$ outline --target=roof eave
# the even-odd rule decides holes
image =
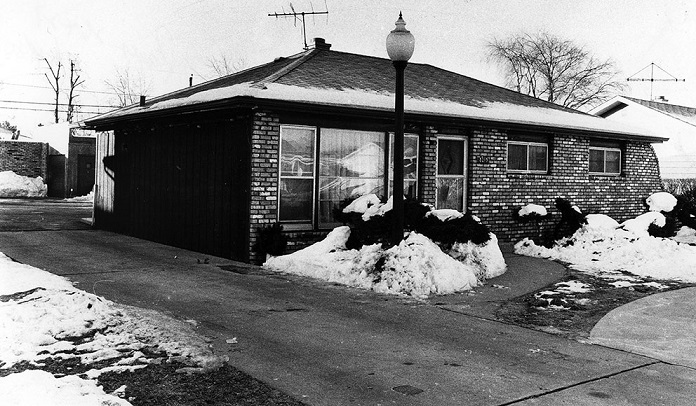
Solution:
[[[112,129],[125,121],[132,120],[150,120],[164,117],[242,108],[264,107],[281,109],[288,112],[305,112],[309,111],[354,117],[368,118],[389,119],[388,113],[393,113],[393,109],[388,109],[376,107],[359,107],[347,105],[318,104],[314,103],[272,99],[265,99],[248,96],[237,96],[231,98],[152,111],[134,111],[133,113],[100,119],[85,120],[86,128],[96,130],[105,130]],[[410,112],[406,111],[405,116],[408,121],[419,123],[431,123],[443,125],[460,125],[489,126],[508,129],[528,129],[532,127],[550,132],[590,134],[594,137],[624,140],[643,141],[653,143],[659,143],[669,140],[665,138],[634,133],[626,133],[579,128],[573,128],[535,123],[493,120],[480,118],[422,112]]]

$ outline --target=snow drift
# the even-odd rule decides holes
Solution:
[[[47,186],[41,177],[32,178],[24,176],[18,175],[12,171],[2,171],[0,174],[0,198],[27,197],[45,197],[47,192]]]

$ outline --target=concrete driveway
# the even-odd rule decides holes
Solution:
[[[260,268],[111,233],[91,230],[0,232],[0,250],[16,260],[71,278],[82,289],[121,303],[154,309],[196,323],[201,333],[210,337],[216,352],[229,355],[232,365],[307,403],[317,405],[457,405],[560,404],[625,405],[692,404],[696,394],[696,370],[664,363],[655,359],[597,345],[584,344],[544,333],[506,324],[421,301],[379,294],[293,276],[269,273]],[[509,255],[508,264],[513,273],[532,275],[558,265],[545,261]]]

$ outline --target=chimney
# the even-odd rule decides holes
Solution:
[[[193,74],[191,74],[189,78],[189,87],[192,87],[193,83]]]
[[[319,50],[330,50],[331,46],[331,44],[326,43],[324,38],[314,38],[314,47],[312,48]]]
[[[141,95],[140,98],[139,105],[140,107],[144,107],[145,105],[146,100],[146,96],[145,95]]]

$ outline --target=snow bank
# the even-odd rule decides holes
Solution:
[[[610,229],[614,229],[618,227],[619,223],[615,220],[607,215],[601,214],[589,214],[585,217],[587,224],[586,228]]]
[[[346,250],[345,244],[350,234],[350,229],[347,225],[335,229],[323,240],[304,249],[288,255],[271,258],[263,265],[269,268],[281,272],[301,275],[384,293],[403,294],[419,297],[425,297],[431,294],[446,294],[470,289],[480,284],[480,281],[497,276],[505,272],[506,265],[495,236],[485,244],[478,246],[470,242],[455,244],[449,255],[443,253],[439,246],[423,235],[413,232],[397,246],[384,250],[377,244],[364,246],[359,250]]]
[[[660,212],[660,211],[669,213],[673,210],[677,203],[677,199],[672,194],[665,192],[657,192],[648,197],[646,201],[651,211]]]
[[[10,198],[15,197],[45,197],[47,192],[47,186],[41,177],[32,178],[18,175],[12,171],[2,171],[0,174],[0,197]]]
[[[94,200],[94,190],[92,190],[86,195],[82,196],[78,196],[64,199],[65,201],[76,202],[83,202],[87,203],[95,201]]]
[[[582,227],[571,238],[559,240],[553,248],[538,246],[531,240],[525,239],[515,245],[515,254],[552,259],[567,263],[579,270],[597,274],[622,270],[639,276],[696,283],[696,246],[678,243],[676,240],[653,237],[642,231],[648,221],[640,220],[640,227],[627,227],[614,229],[604,228]],[[636,233],[629,231],[637,229]]]
[[[132,404],[128,401],[106,393],[99,387],[95,381],[82,379],[76,376],[66,376],[58,379],[50,373],[38,370],[29,370],[11,375],[0,379],[0,392],[3,404],[17,406],[56,405],[85,406],[107,405],[112,406],[127,406]]]
[[[193,330],[193,326],[153,311],[117,305],[103,298],[77,289],[66,279],[27,265],[18,263],[0,253],[0,327],[0,369],[7,369],[23,360],[39,367],[46,358],[76,359],[83,364],[90,365],[97,362],[106,361],[105,367],[88,371],[86,375],[93,379],[103,372],[112,370],[123,371],[145,367],[149,361],[141,350],[148,348],[154,353],[164,353],[163,359],[182,362],[191,370],[204,370],[219,367],[225,359],[212,354],[207,342]],[[0,378],[0,391],[4,404],[15,397],[22,400],[8,404],[42,404],[99,405],[104,404],[129,405],[118,398],[118,403],[107,403],[112,399],[97,390],[94,382],[73,377],[56,379],[44,373],[28,372]],[[31,397],[45,393],[53,394],[50,399],[66,399],[64,403],[36,401],[44,399]],[[30,400],[22,403],[25,396]]]

